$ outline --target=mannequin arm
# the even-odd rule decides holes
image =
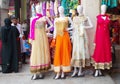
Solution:
[[[87,17],[87,21],[89,26],[85,26],[86,30],[88,28],[92,28],[93,26],[93,25],[89,17]],[[85,23],[85,25],[86,25],[86,24]]]
[[[20,36],[18,37],[22,38],[24,34],[23,31],[21,24],[19,27],[20,27]]]
[[[66,29],[69,31],[73,29],[73,22],[71,18],[69,16],[68,19],[71,25],[70,28]]]
[[[56,18],[54,22],[54,28],[53,37],[55,40],[56,36],[56,24],[55,26]]]
[[[49,30],[53,27],[53,25],[49,18],[48,17],[46,17],[45,16],[46,20],[50,26],[46,29]]]

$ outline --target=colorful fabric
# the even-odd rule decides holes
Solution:
[[[95,68],[96,69],[110,69],[111,66],[112,68],[112,62],[111,49],[110,34],[109,36],[110,32],[109,34],[109,28],[110,20],[108,15],[98,15],[97,18],[97,26],[96,30],[95,43],[95,48],[94,53],[92,57],[94,62],[93,65]]]

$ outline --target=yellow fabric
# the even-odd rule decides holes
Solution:
[[[64,19],[60,18],[62,19],[58,18],[56,20],[56,24],[55,22],[56,30],[56,35],[60,35],[63,36],[64,32],[64,30],[65,32],[67,27],[68,29],[68,18],[66,16]]]

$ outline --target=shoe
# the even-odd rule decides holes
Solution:
[[[82,74],[80,75],[77,76],[79,77],[84,77],[86,75]]]
[[[73,78],[78,77],[78,75],[76,73],[74,76],[70,76]]]
[[[33,79],[34,75],[33,77],[32,75],[31,80],[37,80],[37,76],[35,79]]]
[[[44,79],[44,78],[43,74],[42,77],[38,76],[37,75],[37,79]]]
[[[62,77],[60,78],[62,79],[66,79],[66,76]]]
[[[56,80],[61,79],[60,75],[57,79],[55,79],[56,75],[52,78]]]

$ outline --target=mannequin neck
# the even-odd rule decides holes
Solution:
[[[78,16],[83,16],[85,14],[81,13],[78,13]]]
[[[105,15],[107,13],[101,12],[101,15]]]
[[[64,13],[60,13],[60,17],[65,17]]]

